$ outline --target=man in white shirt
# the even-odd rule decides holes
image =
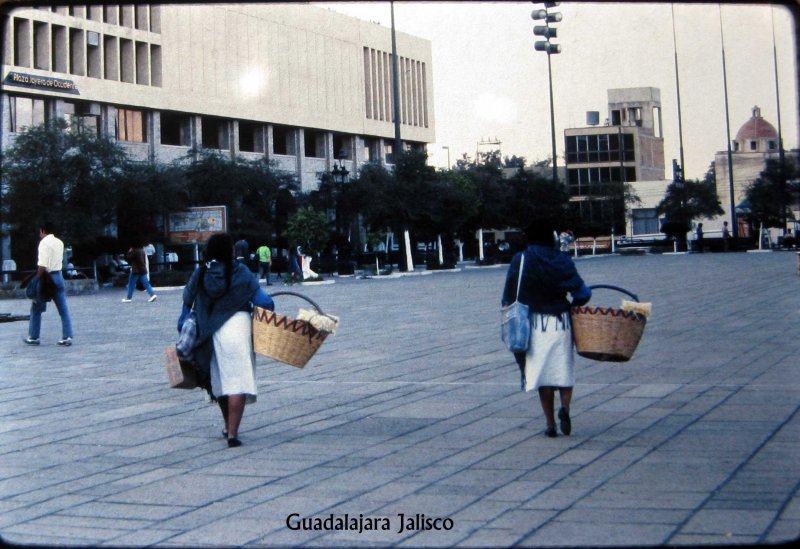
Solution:
[[[38,249],[38,256],[36,276],[39,280],[40,291],[46,291],[45,279],[48,274],[53,284],[54,295],[45,297],[42,299],[52,299],[56,306],[62,322],[62,338],[56,343],[60,346],[71,346],[73,334],[69,310],[66,299],[64,278],[61,271],[62,267],[64,248],[63,242],[52,234],[53,230],[52,224],[44,221],[39,228],[40,243]],[[37,300],[32,301],[28,337],[23,340],[27,345],[40,345],[41,316],[42,310],[41,303]]]

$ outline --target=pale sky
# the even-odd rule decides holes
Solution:
[[[395,2],[396,30],[431,40],[436,141],[428,147],[431,165],[446,166],[448,145],[452,164],[465,152],[474,157],[479,141],[500,140],[502,156],[525,156],[529,163],[551,156],[550,118],[546,53],[534,51],[533,21],[529,12],[543,5],[529,2]],[[777,56],[782,135],[786,149],[798,148],[798,101],[793,24],[790,12],[781,6],[724,4],[682,4],[674,3],[686,177],[702,178],[717,151],[726,150],[726,130],[720,26],[721,11],[727,73],[731,140],[750,117],[753,106],[760,106],[763,117],[778,129],[777,104],[773,55],[773,18]],[[556,135],[559,166],[563,164],[563,133],[566,128],[586,126],[586,111],[599,111],[601,124],[607,116],[607,92],[608,88],[655,87],[661,91],[666,177],[671,178],[671,158],[680,158],[672,22],[672,3],[563,3],[554,10],[563,13],[555,42],[562,45],[562,54],[552,56]],[[390,2],[352,2],[343,4],[325,3],[321,6],[390,27]]]

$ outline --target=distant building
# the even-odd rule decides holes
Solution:
[[[565,129],[565,142],[566,180],[572,205],[583,220],[609,220],[611,204],[606,200],[600,200],[593,196],[593,186],[606,183],[619,182],[633,184],[638,187],[639,182],[653,182],[660,192],[659,201],[668,183],[664,179],[664,141],[662,133],[660,91],[655,87],[608,89],[608,117],[603,126],[591,125],[587,127]],[[658,231],[658,223],[653,206],[633,210],[632,225],[625,230],[635,233]],[[595,117],[589,116],[591,123]]]
[[[58,116],[67,119],[75,131],[97,131],[118,141],[134,159],[164,164],[183,156],[195,146],[253,159],[265,157],[276,162],[278,169],[296,175],[304,191],[315,189],[320,174],[331,170],[338,160],[353,174],[365,162],[392,163],[394,135],[390,29],[323,8],[300,4],[203,4],[136,4],[16,5],[3,11],[2,77],[0,150],[5,150],[25,128]],[[398,32],[401,134],[406,147],[422,149],[435,139],[431,42]]]
[[[748,187],[758,178],[765,167],[767,159],[778,159],[780,154],[778,134],[773,125],[762,117],[760,108],[754,105],[751,118],[740,127],[732,144],[733,188],[733,197],[734,207],[740,211],[746,210],[746,195]],[[731,222],[730,201],[730,183],[727,151],[717,151],[715,158],[716,190],[725,214],[703,224],[709,231],[721,231],[723,221]],[[745,217],[738,218],[739,236],[750,236],[750,230]],[[798,150],[784,152],[786,157],[798,162]],[[796,212],[796,217],[800,216],[800,212]]]

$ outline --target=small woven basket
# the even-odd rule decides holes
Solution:
[[[607,307],[576,306],[571,309],[573,337],[577,353],[583,357],[599,361],[622,362],[628,361],[634,353],[643,334],[647,319],[642,315],[629,311]],[[591,289],[603,288],[617,290],[628,295],[638,302],[638,297],[624,289],[607,285],[594,285]]]
[[[252,324],[253,346],[255,352],[273,359],[302,369],[313,356],[328,336],[329,332],[319,330],[311,325],[308,321],[296,319],[255,306],[252,317]],[[320,315],[325,315],[317,304],[305,296],[292,292],[275,292],[271,296],[291,295],[305,300],[311,304]]]

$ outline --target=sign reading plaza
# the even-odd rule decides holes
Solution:
[[[226,206],[214,206],[192,207],[185,211],[168,213],[167,232],[167,239],[170,243],[179,244],[205,243],[213,233],[227,231],[227,217]]]
[[[8,85],[40,89],[48,89],[59,92],[79,95],[79,92],[74,81],[44,76],[39,76],[14,72],[8,72],[3,82],[5,86]]]

